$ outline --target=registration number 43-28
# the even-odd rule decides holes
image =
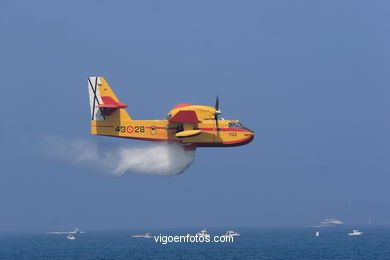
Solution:
[[[131,133],[144,133],[145,131],[145,127],[143,126],[126,126],[128,127],[124,126],[117,126],[115,130],[115,131],[119,133],[119,132],[124,133],[126,132]]]

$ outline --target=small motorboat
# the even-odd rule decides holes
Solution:
[[[75,240],[76,238],[77,237],[73,236],[74,235],[70,233],[67,235],[67,239],[71,240]]]
[[[365,232],[362,232],[358,230],[353,230],[352,232],[347,235],[352,236],[356,236],[361,235]]]
[[[233,236],[240,236],[240,234],[234,231],[230,230],[225,232],[227,233],[223,236],[235,237]]]
[[[199,232],[195,234],[199,237],[210,237],[210,235],[208,234],[206,229],[204,229]]]
[[[149,233],[144,233],[146,234],[138,235],[132,235],[132,237],[137,238],[152,238],[152,235]]]

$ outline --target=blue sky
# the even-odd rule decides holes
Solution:
[[[150,227],[276,226],[317,224],[322,218],[337,217],[353,225],[366,224],[370,217],[373,224],[390,224],[389,153],[388,113],[389,85],[390,7],[387,1],[117,1],[34,1],[3,1],[0,5],[0,67],[2,79],[2,103],[0,185],[0,231],[21,230],[47,230],[80,227],[84,229]],[[193,165],[182,176],[164,177],[129,174],[116,178],[99,173],[92,167],[70,163],[48,156],[41,148],[46,137],[60,136],[68,140],[76,138],[118,145],[122,142],[137,146],[140,142],[89,136],[90,118],[86,78],[95,75],[103,75],[122,101],[129,105],[128,110],[133,119],[160,119],[177,103],[213,105],[216,93],[220,96],[223,116],[230,119],[239,119],[256,133],[256,139],[247,146],[228,149],[199,149]]]

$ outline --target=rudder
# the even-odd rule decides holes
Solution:
[[[131,119],[126,110],[127,104],[121,103],[115,94],[105,80],[104,77],[89,77],[88,80],[89,98],[90,102],[91,120],[99,121],[104,120],[115,119],[115,118],[126,121]]]

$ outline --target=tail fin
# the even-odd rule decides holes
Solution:
[[[90,102],[91,118],[92,121],[110,120],[119,121],[127,121],[131,119],[125,109],[128,105],[121,103],[103,77],[89,77],[88,80],[89,98]]]

